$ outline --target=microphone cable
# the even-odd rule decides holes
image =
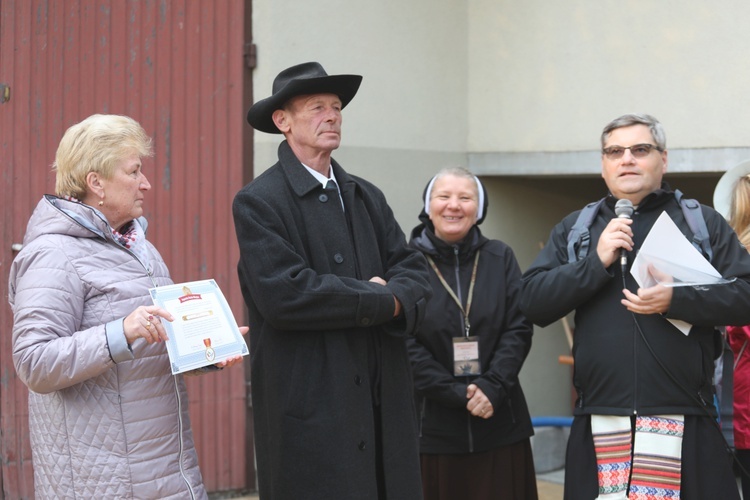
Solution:
[[[732,458],[733,463],[738,467],[744,476],[750,478],[750,473],[742,465],[737,458],[736,454],[725,437],[720,426],[716,421],[716,417],[707,409],[709,406],[703,398],[699,391],[697,396],[688,388],[684,386],[664,364],[657,355],[647,339],[638,321],[636,313],[630,311],[634,323],[641,339],[654,359],[662,370],[672,382],[690,398],[694,401],[701,410],[715,423],[714,427],[719,434],[727,452]],[[622,272],[622,279],[623,289],[627,289],[626,282],[626,276]]]

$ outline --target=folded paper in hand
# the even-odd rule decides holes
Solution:
[[[667,213],[663,212],[656,221],[640,248],[631,268],[631,273],[640,287],[645,288],[652,287],[658,283],[664,286],[674,287],[685,286],[706,286],[732,282],[735,278],[725,279],[692,244],[679,229]],[[673,324],[687,335],[690,329],[691,325],[685,322],[677,320],[670,320]],[[664,274],[670,276],[669,280],[659,280],[649,272],[649,265]]]

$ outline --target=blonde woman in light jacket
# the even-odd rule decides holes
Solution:
[[[14,313],[13,360],[18,375],[29,388],[29,420],[36,498],[151,498],[206,499],[188,416],[188,400],[182,376],[172,376],[165,344],[166,334],[162,321],[172,319],[170,313],[152,305],[147,289],[172,283],[167,267],[155,247],[146,240],[146,223],[142,215],[145,194],[151,187],[143,172],[141,158],[151,156],[151,140],[139,124],[126,116],[94,115],[68,129],[60,143],[55,160],[57,196],[44,195],[31,216],[21,251],[11,266],[9,300]],[[241,358],[233,358],[219,366],[235,365]]]

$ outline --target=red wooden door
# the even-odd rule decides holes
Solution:
[[[156,156],[144,164],[153,188],[148,194],[145,215],[150,220],[149,237],[165,258],[175,282],[215,277],[240,323],[244,323],[244,308],[236,273],[238,254],[231,217],[231,198],[247,179],[252,156],[243,114],[249,103],[250,74],[244,54],[250,34],[250,0],[65,0],[0,0],[0,102],[0,164],[2,207],[0,241],[0,485],[5,498],[33,498],[33,483],[27,420],[27,389],[16,377],[11,358],[11,313],[7,301],[7,274],[14,254],[11,246],[22,241],[28,217],[42,194],[54,192],[54,176],[50,169],[58,143],[67,127],[94,113],[126,114],[138,120],[154,139]],[[188,380],[192,421],[203,477],[209,491],[254,488],[253,454],[247,452],[246,442],[251,441],[244,370],[239,368]],[[1,84],[10,88],[10,100],[5,99]]]

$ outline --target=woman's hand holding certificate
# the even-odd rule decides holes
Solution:
[[[205,280],[149,289],[155,305],[169,311],[173,317],[174,321],[163,323],[168,335],[167,346],[173,374],[180,373],[215,364],[219,368],[231,366],[241,361],[242,356],[248,355],[248,349],[242,335],[248,331],[247,327],[239,328],[223,294],[214,280]]]

